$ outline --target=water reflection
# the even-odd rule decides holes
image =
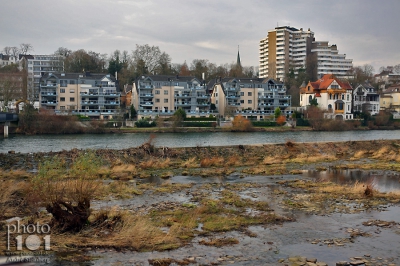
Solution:
[[[303,174],[308,177],[314,178],[321,181],[329,181],[334,182],[340,184],[353,184],[357,182],[372,184],[378,191],[385,192],[400,191],[400,178],[399,174],[390,172],[378,171],[352,170],[337,170],[331,169],[326,171],[307,171]]]

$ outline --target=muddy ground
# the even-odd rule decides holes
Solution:
[[[149,141],[140,147],[120,151],[102,150],[95,151],[103,160],[104,168],[99,169],[99,180],[102,185],[102,192],[94,198],[91,204],[93,214],[87,226],[77,233],[62,233],[52,230],[52,250],[47,256],[54,265],[272,265],[335,265],[340,262],[356,265],[400,265],[400,194],[399,190],[400,158],[400,141],[384,141],[325,143],[294,143],[289,141],[283,145],[220,147],[202,147],[175,149],[153,147]],[[41,161],[57,156],[71,162],[84,151],[73,150],[58,153],[22,154],[0,154],[1,179],[4,185],[7,180],[29,184]],[[52,217],[39,207],[39,213],[33,216],[14,201],[14,205],[3,212],[2,221],[9,221],[18,216],[26,220],[50,222]],[[107,217],[99,226],[99,213]],[[139,229],[152,225],[144,233]],[[6,200],[2,201],[3,206],[11,203]],[[134,227],[142,222],[142,227]]]

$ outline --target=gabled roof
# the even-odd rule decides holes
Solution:
[[[85,73],[61,73],[57,72],[59,73],[45,73],[42,78],[46,79],[52,76],[56,77],[58,79],[77,79],[96,80],[101,80],[105,78],[109,79],[111,81],[115,82],[116,80],[114,76],[108,74],[102,73],[91,73],[87,72]]]
[[[319,90],[328,89],[329,86],[335,81],[338,83],[341,88],[346,89],[352,89],[351,85],[347,81],[341,80],[335,77],[334,75],[330,74],[325,74],[322,78],[314,82],[309,82],[309,86],[310,84],[313,88],[314,89]]]
[[[386,88],[388,89],[383,93],[396,93],[400,92],[400,83],[398,84],[391,85],[390,87]]]

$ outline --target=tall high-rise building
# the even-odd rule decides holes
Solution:
[[[335,44],[329,46],[328,41],[314,41],[312,44],[311,52],[316,54],[316,57],[318,64],[317,76],[320,78],[325,74],[332,74],[338,77],[342,77],[346,78],[348,75],[348,70],[352,68],[352,59],[346,59],[346,54],[340,54]]]
[[[287,26],[281,26],[269,31],[267,37],[261,40],[259,46],[260,63],[259,78],[273,78],[284,81],[286,73],[288,73],[290,68],[294,68],[296,74],[298,69],[307,67],[307,59],[310,64],[315,64],[317,68],[317,76],[321,77],[325,74],[333,74],[338,77],[347,77],[347,72],[352,66],[352,59],[346,59],[346,54],[339,54],[336,45],[329,45],[327,41],[315,41],[314,33],[309,28],[306,32],[301,28],[299,29]]]
[[[34,103],[35,107],[39,107],[39,100],[40,78],[48,73],[63,72],[64,70],[64,57],[57,55],[19,55],[20,64],[24,64],[27,71],[28,78],[27,87],[27,98],[30,102]]]
[[[282,80],[284,80],[285,74],[289,71],[290,65],[297,69],[305,66],[307,56],[311,51],[311,45],[314,38],[314,33],[309,29],[306,31],[292,27],[286,26],[281,26],[269,31],[267,37],[261,40],[259,49],[260,59],[259,77],[262,78],[268,78],[266,77]]]

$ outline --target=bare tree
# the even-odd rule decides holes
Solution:
[[[132,53],[132,57],[135,65],[141,65],[143,62],[145,68],[148,73],[155,74],[158,69],[160,68],[160,64],[161,60],[159,59],[164,59],[170,56],[165,53],[166,52],[161,52],[160,48],[157,46],[149,46],[148,44],[142,45],[140,45],[136,44],[136,48]]]
[[[22,98],[23,90],[22,86],[23,82],[23,78],[20,74],[16,73],[8,73],[6,74],[2,74],[0,77],[0,100],[3,104],[2,110],[3,109],[7,108],[9,103],[13,100],[17,100]]]
[[[393,67],[393,72],[399,74],[400,74],[400,64],[398,64]]]
[[[17,47],[13,46],[15,47],[10,47],[10,55],[11,55],[15,58],[17,58],[20,52],[20,51]]]
[[[5,47],[4,47],[3,51],[5,55],[11,55],[11,47],[7,46]]]
[[[54,55],[58,55],[62,56],[67,57],[72,54],[72,51],[64,47],[59,47],[54,53]]]
[[[20,46],[20,50],[22,54],[26,54],[30,51],[33,51],[33,46],[31,44],[27,43],[21,43]]]

